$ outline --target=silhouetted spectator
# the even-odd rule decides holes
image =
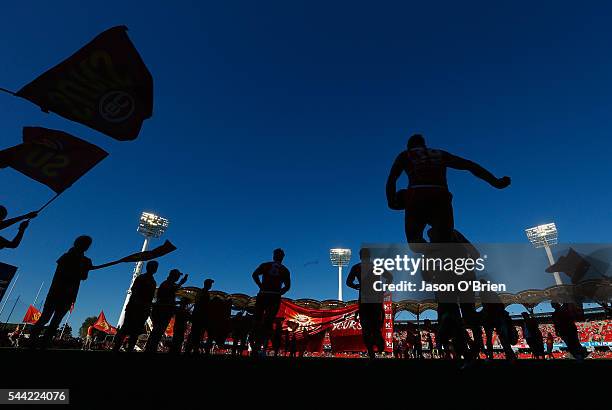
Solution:
[[[512,348],[513,341],[516,331],[513,327],[512,322],[504,305],[498,295],[494,292],[486,291],[488,292],[480,292],[480,296],[482,303],[482,311],[481,311],[483,327],[484,327],[487,341],[487,350],[486,354],[489,359],[493,359],[493,344],[492,339],[494,329],[498,336],[507,360],[513,361],[517,358]]]
[[[533,318],[526,312],[522,312],[522,316],[524,320],[523,328],[523,332],[525,339],[531,350],[534,358],[539,359],[539,358],[544,359],[544,346],[543,337],[538,325],[537,321]]]
[[[209,292],[215,280],[209,279],[205,279],[203,288],[198,291],[192,314],[192,322],[191,331],[186,345],[185,352],[189,354],[194,353],[199,353],[201,341],[204,333],[208,328],[209,324],[209,314],[210,294]]]
[[[16,236],[12,240],[8,240],[0,235],[0,249],[9,248],[13,249],[18,247],[29,224],[29,220],[35,218],[38,214],[35,212],[31,212],[14,218],[6,219],[8,212],[5,207],[0,205],[0,230],[7,228],[18,222],[23,221],[19,226],[18,232]]]
[[[574,311],[573,307],[571,303],[566,303],[562,305],[553,301],[551,304],[554,310],[552,314],[552,319],[557,335],[560,336],[565,343],[568,350],[577,361],[582,361],[588,354],[585,348],[580,344],[578,332],[575,322]]]
[[[370,358],[375,358],[375,352],[374,347],[376,347],[379,353],[383,352],[385,346],[384,339],[382,335],[382,328],[384,321],[384,292],[379,292],[374,290],[374,282],[381,280],[381,277],[374,274],[371,259],[370,251],[366,248],[362,248],[359,253],[360,255],[360,262],[352,266],[346,281],[346,285],[351,288],[359,291],[359,316],[362,329],[362,336]],[[386,283],[391,283],[393,278],[389,272],[383,271],[382,278]]]
[[[190,318],[191,314],[188,308],[189,302],[188,298],[181,298],[180,302],[176,309],[175,314],[174,326],[173,331],[173,336],[170,349],[170,353],[181,353],[185,337],[186,325]]]
[[[255,316],[255,340],[254,353],[258,353],[262,347],[265,352],[272,330],[272,326],[281,303],[281,297],[290,289],[291,283],[289,270],[282,263],[285,255],[283,249],[274,249],[272,262],[261,263],[252,275],[252,277],[259,289],[256,299]]]
[[[152,300],[155,294],[156,282],[153,276],[157,271],[159,266],[157,261],[150,261],[146,264],[145,273],[140,275],[135,279],[130,291],[130,297],[125,312],[124,321],[114,338],[113,351],[117,352],[121,347],[126,336],[129,337],[128,343],[126,351],[131,352],[136,344],[139,335],[143,333],[145,325],[151,311]]]
[[[272,341],[272,348],[274,352],[275,358],[279,354],[282,342],[282,338],[283,334],[282,328],[283,318],[277,318],[274,322],[273,336]]]
[[[58,259],[56,271],[49,289],[41,315],[39,319],[32,329],[30,334],[31,344],[33,348],[39,345],[44,348],[56,334],[58,328],[63,318],[77,298],[80,282],[87,279],[89,271],[92,267],[92,261],[84,255],[92,243],[92,238],[88,236],[80,236],[75,240],[72,248]],[[41,342],[38,338],[43,328],[48,323],[49,323]]]
[[[145,347],[145,351],[150,352],[156,352],[159,344],[167,328],[172,317],[175,313],[176,305],[176,293],[186,281],[188,278],[188,274],[183,275],[178,269],[172,269],[169,274],[166,280],[162,282],[157,290],[156,300],[152,307],[151,316],[153,324],[153,328],[150,334]],[[180,277],[183,276],[181,280],[177,283]]]

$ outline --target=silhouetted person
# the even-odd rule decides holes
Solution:
[[[414,354],[415,358],[420,359],[423,357],[422,354],[422,342],[421,333],[419,329],[417,328],[414,335]]]
[[[552,359],[554,359],[553,351],[554,345],[554,339],[553,335],[549,332],[547,333],[546,342],[546,346],[547,350],[546,351],[546,355]]]
[[[582,361],[588,354],[585,348],[580,344],[578,332],[575,322],[574,311],[573,307],[571,303],[566,303],[562,305],[553,301],[551,304],[554,310],[552,314],[552,319],[556,332],[566,344],[568,350],[577,361]]]
[[[526,341],[532,351],[533,357],[537,359],[544,359],[544,344],[543,337],[538,325],[537,321],[526,312],[522,312],[522,316],[524,320],[523,329],[523,333]]]
[[[186,325],[191,316],[190,312],[188,308],[189,300],[185,298],[181,298],[180,302],[176,309],[175,314],[174,327],[173,331],[174,331],[170,349],[170,353],[181,353],[185,337]]]
[[[233,341],[232,350],[232,355],[241,355],[242,351],[247,348],[247,340],[249,333],[253,326],[253,319],[252,315],[248,315],[243,311],[236,314],[232,320],[232,337]]]
[[[21,222],[19,226],[18,233],[11,241],[1,236],[0,237],[0,249],[8,248],[13,249],[18,247],[29,224],[29,220],[37,216],[37,212],[31,212],[14,218],[6,219],[8,212],[5,207],[0,205],[0,230],[7,228],[18,222]]]
[[[374,347],[376,347],[379,353],[384,351],[385,344],[382,334],[382,328],[384,321],[384,293],[375,291],[373,286],[375,281],[383,280],[387,283],[391,283],[393,278],[390,273],[386,271],[382,274],[382,278],[373,273],[373,266],[371,259],[370,250],[363,248],[359,251],[360,257],[360,262],[352,266],[346,281],[346,285],[351,288],[359,291],[359,312],[360,322],[362,329],[362,336],[370,358],[375,358],[375,352]]]
[[[186,281],[189,275],[181,273],[178,269],[172,269],[169,274],[166,280],[162,282],[157,290],[156,300],[152,307],[151,316],[153,324],[153,328],[150,334],[145,347],[145,351],[150,352],[156,352],[158,345],[162,338],[176,309],[176,293]]]
[[[272,339],[272,348],[274,352],[274,356],[277,357],[280,351],[282,342],[282,338],[283,334],[282,328],[283,318],[277,318],[274,322],[273,336]]]
[[[482,309],[481,313],[483,326],[485,331],[487,342],[487,350],[486,354],[489,359],[493,359],[493,344],[492,339],[494,329],[498,336],[507,360],[513,361],[517,358],[512,349],[512,344],[513,334],[512,323],[508,313],[505,309],[505,307],[498,295],[494,292],[490,291],[484,292],[480,291],[480,296],[482,303]]]
[[[452,195],[448,189],[446,174],[447,168],[470,171],[473,175],[484,180],[494,187],[500,189],[509,186],[511,181],[509,177],[498,178],[476,163],[456,156],[444,151],[428,148],[422,135],[416,134],[408,139],[407,150],[400,153],[396,158],[391,168],[386,185],[386,193],[388,205],[392,209],[405,209],[405,231],[407,240],[414,252],[421,252],[421,247],[412,245],[425,242],[422,232],[427,224],[433,228],[433,238],[432,242],[443,243],[451,242],[454,224],[452,202]],[[408,189],[402,205],[396,196],[396,183],[403,171],[407,174],[409,182]]]
[[[268,341],[271,336],[272,326],[281,304],[281,297],[290,289],[291,283],[289,270],[282,263],[285,255],[283,250],[279,248],[274,250],[273,255],[273,261],[263,263],[253,272],[252,277],[259,289],[256,299],[255,316],[255,344],[254,353],[259,352],[263,345],[264,352],[266,350]]]
[[[129,336],[128,345],[126,351],[131,352],[136,344],[139,335],[143,333],[145,325],[151,311],[151,307],[156,288],[156,282],[153,276],[157,271],[159,266],[157,261],[149,261],[146,265],[145,272],[137,277],[132,285],[129,300],[125,312],[124,321],[114,338],[113,351],[117,352],[121,347],[126,336]]]
[[[194,353],[199,353],[201,341],[204,333],[208,328],[210,316],[209,317],[210,294],[209,292],[214,282],[212,279],[205,279],[203,288],[198,291],[192,314],[192,322],[191,331],[185,349],[185,353],[189,354]]]
[[[59,258],[57,262],[57,267],[45,301],[41,315],[39,319],[33,327],[30,334],[31,346],[36,347],[39,341],[38,338],[44,326],[49,323],[41,342],[40,346],[44,348],[55,335],[62,320],[65,315],[76,300],[80,285],[80,282],[86,280],[92,267],[91,259],[85,256],[85,252],[88,250],[92,243],[92,238],[88,236],[79,236],[74,242],[73,247]]]
[[[230,299],[218,297],[210,299],[209,308],[209,320],[207,330],[207,339],[205,345],[205,350],[206,354],[210,353],[214,343],[219,348],[224,348],[226,339],[231,331],[231,311],[232,303]]]

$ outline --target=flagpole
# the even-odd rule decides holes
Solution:
[[[14,96],[18,95],[14,92],[4,88],[0,87],[0,91],[10,94],[13,96]]]
[[[63,327],[59,338],[61,340],[63,336],[64,332],[66,328],[72,312],[70,309],[69,314]]]
[[[37,211],[35,212],[39,213],[42,211],[49,205],[58,198],[63,191],[59,193],[58,193],[54,196],[48,201]]]
[[[20,295],[19,295],[16,300],[13,306],[13,307],[10,312],[5,323],[5,325],[9,323],[10,318],[16,306],[16,305],[20,298]]]
[[[17,273],[15,277],[12,281],[11,287],[7,295],[5,295],[5,300],[1,308],[0,309],[0,316],[4,308],[12,292],[18,279],[19,275],[19,273]]]

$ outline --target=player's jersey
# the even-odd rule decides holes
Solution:
[[[289,271],[283,264],[276,262],[267,262],[262,264],[257,268],[256,273],[262,275],[262,280],[261,293],[280,293],[281,288],[283,283],[286,283],[290,275]]]
[[[405,171],[409,179],[409,188],[443,188],[447,189],[447,179],[446,174],[447,166],[452,162],[455,157],[447,152],[441,150],[420,147],[404,151],[398,155],[393,166],[398,167]]]

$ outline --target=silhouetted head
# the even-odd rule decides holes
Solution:
[[[204,288],[205,290],[209,290],[211,289],[214,282],[214,280],[210,279],[206,279],[204,282]]]
[[[413,134],[409,139],[407,143],[407,149],[409,150],[420,147],[425,147],[426,145],[424,137],[420,134]]]
[[[361,248],[359,252],[360,260],[363,261],[369,261],[371,257],[371,253],[369,248]]]
[[[0,205],[0,221],[4,220],[7,217],[8,213],[7,209],[3,206]]]
[[[175,282],[181,277],[182,273],[177,269],[173,269],[169,272],[168,279],[170,280],[174,282]]]
[[[73,245],[74,249],[80,252],[85,252],[88,250],[92,243],[92,239],[91,237],[86,235],[83,235],[76,238]]]
[[[557,302],[551,302],[551,307],[556,310],[560,308],[562,306]]]
[[[157,261],[153,260],[148,262],[147,261],[146,267],[146,269],[145,267],[147,273],[154,274],[157,272],[158,268],[159,265]]]
[[[283,250],[280,248],[278,248],[273,251],[273,260],[276,262],[282,262],[284,258],[285,254]]]
[[[521,315],[525,320],[529,318],[529,316],[527,312],[522,312]]]

